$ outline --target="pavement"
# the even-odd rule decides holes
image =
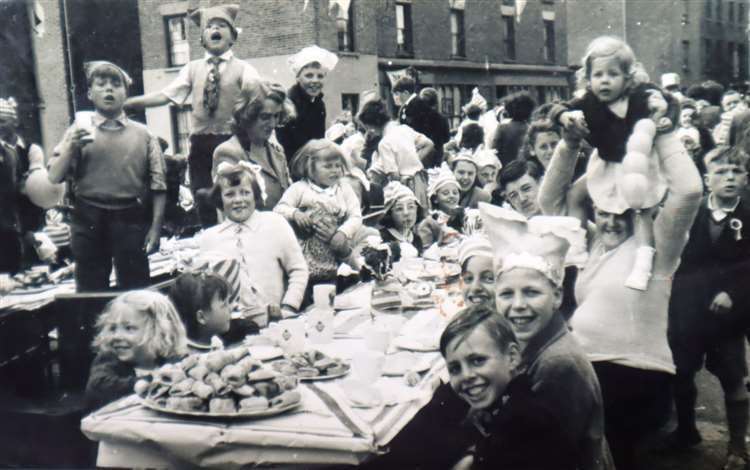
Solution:
[[[644,444],[639,460],[639,469],[644,470],[719,470],[724,462],[728,437],[725,421],[723,393],[717,379],[704,370],[697,376],[697,382],[699,393],[696,408],[696,414],[698,422],[698,428],[704,441],[695,448],[685,452],[668,454],[654,450],[661,438],[676,426],[674,419],[667,425],[660,436],[656,436]]]

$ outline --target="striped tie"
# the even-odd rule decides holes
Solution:
[[[219,65],[222,60],[218,57],[210,57],[207,62],[211,65],[211,67],[208,72],[204,89],[204,107],[209,113],[209,115],[213,115],[218,107],[219,103],[220,81],[221,77],[219,69]]]

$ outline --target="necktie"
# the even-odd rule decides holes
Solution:
[[[211,57],[207,60],[211,66],[208,72],[204,89],[204,107],[209,113],[209,115],[213,115],[219,104],[220,77],[219,65],[222,60],[218,57]]]

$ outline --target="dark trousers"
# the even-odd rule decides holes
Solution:
[[[145,237],[150,225],[147,209],[141,205],[119,210],[103,209],[77,200],[72,213],[72,250],[76,265],[75,276],[78,292],[105,291],[110,289],[110,275],[114,264],[118,286],[122,289],[130,289],[148,286],[150,279],[148,258],[143,248]]]
[[[21,241],[21,237],[17,231],[12,229],[0,229],[0,273],[15,273],[21,270],[23,255],[23,245]]]
[[[605,417],[605,433],[612,453],[616,468],[620,470],[636,469],[635,454],[636,446],[643,436],[657,431],[668,422],[671,410],[671,388],[672,376],[667,373],[634,368],[604,361],[598,361],[593,364],[601,388]]]
[[[217,217],[216,208],[207,198],[197,197],[197,190],[205,188],[211,188],[213,184],[211,173],[213,162],[213,155],[214,151],[220,144],[229,139],[231,135],[223,134],[219,135],[211,134],[198,134],[190,136],[190,151],[188,157],[188,164],[191,188],[194,198],[200,221],[203,227],[209,227],[218,223]]]

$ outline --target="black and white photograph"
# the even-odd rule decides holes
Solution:
[[[750,470],[750,383],[747,352],[750,330],[750,0],[0,0],[0,468],[41,468],[471,470]]]

